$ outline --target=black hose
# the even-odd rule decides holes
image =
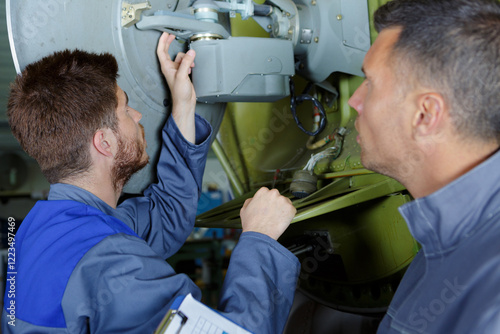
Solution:
[[[312,86],[312,84],[307,84],[306,88],[302,94],[295,96],[294,91],[294,84],[291,76],[289,80],[290,85],[291,111],[299,129],[310,136],[315,136],[324,130],[326,123],[326,114],[323,106],[319,100],[310,95],[306,94]],[[296,106],[307,100],[312,102],[317,108],[320,114],[321,118],[319,126],[317,130],[313,132],[306,130],[298,118],[296,112]]]

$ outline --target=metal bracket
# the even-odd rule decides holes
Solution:
[[[303,44],[310,44],[312,39],[313,31],[310,29],[302,29],[302,32],[300,38],[300,43]]]
[[[130,4],[126,2],[122,2],[122,27],[128,28],[129,27],[140,21],[142,12],[145,10],[151,9],[152,7],[149,1],[136,4]]]
[[[243,21],[254,15],[254,5],[252,0],[243,0],[242,3],[238,3],[237,0],[230,0],[228,1],[214,1],[214,4],[218,6],[221,12],[229,12],[231,18],[236,17],[236,13],[240,13]]]
[[[292,18],[296,15],[298,14],[297,8],[294,2],[293,1],[285,0],[269,0],[268,2],[273,4],[279,7],[284,13],[287,17]]]
[[[158,11],[154,15],[146,16],[135,25],[140,30],[155,30],[164,31],[175,34],[179,39],[187,40],[192,36],[196,34],[203,34],[207,33],[220,36],[220,38],[227,39],[231,34],[221,25],[217,23],[196,20],[194,16],[191,16],[180,13],[165,11]]]

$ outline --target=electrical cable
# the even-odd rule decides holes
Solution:
[[[309,83],[303,93],[299,95],[295,96],[294,89],[294,84],[291,76],[289,80],[290,90],[290,106],[292,114],[299,129],[310,136],[315,136],[324,130],[326,123],[326,114],[323,106],[320,101],[307,93],[312,86],[313,85]],[[318,129],[313,132],[306,130],[298,118],[296,111],[296,106],[305,101],[311,101],[318,110],[321,116],[321,118]]]

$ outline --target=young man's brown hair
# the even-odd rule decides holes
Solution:
[[[117,101],[116,93],[117,87],[118,65],[113,55],[88,53],[78,50],[65,50],[46,57],[28,66],[16,79],[11,86],[7,112],[11,129],[25,151],[37,161],[49,183],[55,183],[88,170],[91,164],[89,149],[93,135],[98,129],[107,128],[117,131],[117,119],[116,115]]]

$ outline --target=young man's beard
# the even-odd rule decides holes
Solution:
[[[149,161],[149,157],[145,152],[145,145],[140,143],[138,140],[126,139],[119,135],[118,136],[118,152],[115,159],[115,164],[112,171],[112,178],[115,191],[121,190],[126,183],[128,182],[132,175],[147,165]],[[144,131],[141,126],[142,134]]]

